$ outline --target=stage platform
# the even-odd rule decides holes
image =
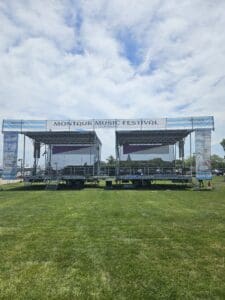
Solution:
[[[163,118],[119,119],[60,120],[3,120],[2,126],[3,140],[3,178],[8,180],[17,178],[19,172],[26,182],[42,182],[56,180],[68,183],[77,181],[82,182],[99,180],[125,181],[132,182],[149,182],[161,180],[167,180],[179,182],[189,182],[194,176],[199,181],[212,179],[210,156],[211,156],[211,133],[214,129],[214,116],[195,116],[197,117]],[[115,160],[112,168],[103,167],[111,164],[101,161],[101,150],[102,144],[97,134],[98,129],[115,130]],[[27,176],[25,167],[27,162],[31,165],[30,153],[33,152],[33,165],[32,172]],[[186,170],[185,161],[187,157],[191,158],[189,166],[191,170]],[[17,157],[20,152],[20,158]]]
[[[114,174],[112,174],[112,167],[109,173],[104,167],[105,174],[102,170],[101,175],[97,176],[93,176],[87,175],[88,176],[71,174],[65,175],[66,174],[43,175],[45,174],[40,175],[36,175],[26,176],[24,179],[25,182],[35,183],[38,182],[44,182],[55,181],[64,182],[68,183],[76,181],[82,181],[83,183],[92,181],[96,181],[101,182],[99,181],[126,182],[140,182],[146,181],[144,182],[163,181],[167,181],[185,183],[192,181],[192,176],[189,174],[162,173],[140,174],[134,174],[134,172],[123,174],[116,174],[117,170],[114,167]]]

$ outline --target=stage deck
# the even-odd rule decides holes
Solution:
[[[26,176],[24,179],[25,182],[46,182],[51,180],[55,180],[68,182],[73,181],[87,181],[91,179],[93,180],[100,181],[100,180],[105,181],[111,180],[114,181],[147,181],[155,181],[159,180],[160,181],[165,180],[174,181],[187,182],[191,182],[193,176],[189,175],[163,174],[139,175],[134,175],[130,174],[126,175],[110,176],[106,175],[96,176],[87,176],[71,175],[47,176],[49,175],[35,176]]]

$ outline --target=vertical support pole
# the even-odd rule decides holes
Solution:
[[[174,159],[174,163],[175,173],[176,171],[176,142],[174,145],[175,149],[174,154],[175,152]]]
[[[23,164],[22,168],[23,172],[22,170],[22,176],[24,180],[25,172],[25,160],[26,158],[25,153],[26,141],[26,137],[24,133],[23,146]]]
[[[34,170],[33,175],[36,175],[37,171],[38,160],[40,157],[40,142],[34,139],[33,141],[34,149]]]
[[[93,147],[94,151],[94,159],[93,163],[94,161],[93,168],[93,174],[92,174],[94,177],[95,173],[95,167],[97,170],[96,157],[96,134],[94,137]],[[95,134],[95,131],[94,132]]]
[[[118,145],[117,130],[115,133],[115,143],[116,157],[116,167],[115,170],[116,168],[115,172],[117,177],[119,174],[119,148],[118,150],[119,145]]]
[[[44,149],[45,157],[44,155],[45,159],[45,173],[46,175],[47,163],[47,152],[46,143],[45,146],[45,151]]]
[[[185,138],[183,139],[182,152],[182,167],[183,171],[182,169],[182,174],[184,174],[185,170],[185,163],[184,156],[184,152]]]
[[[192,176],[193,171],[192,156],[192,135],[191,132],[189,136],[190,138],[190,168],[191,178]]]
[[[35,156],[36,158],[35,151],[35,140],[32,140],[33,146],[33,160],[34,158],[33,167],[32,174],[33,176],[36,175],[36,169],[35,171],[36,164],[36,160]]]
[[[101,163],[101,158],[100,154],[101,150],[101,146],[98,139],[97,140],[96,150],[97,156],[97,161],[98,159],[97,164],[97,174],[99,177],[100,173]]]
[[[52,146],[53,145],[49,144],[49,164],[48,162],[49,166],[49,174],[51,177],[52,171],[51,161],[52,159]]]
[[[89,135],[89,139],[90,151],[89,153],[90,157],[90,169],[91,167],[91,159],[92,149],[91,136],[92,135]]]

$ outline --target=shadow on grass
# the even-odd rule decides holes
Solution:
[[[104,188],[107,190],[184,190],[192,188],[193,187],[187,184],[178,184],[172,183],[170,184],[153,184],[145,186],[136,186],[131,184],[125,185],[115,185],[111,188]]]
[[[108,191],[117,190],[189,190],[193,187],[189,184],[163,183],[159,183],[157,184],[153,184],[145,186],[137,186],[130,184],[114,184],[110,187],[108,187],[96,184],[87,184],[82,187],[72,187],[65,184],[59,184],[57,188],[57,189],[46,189],[46,185],[45,184],[41,184],[23,185],[11,187],[7,187],[6,189],[3,189],[3,191],[44,191],[44,190],[48,191],[61,190],[70,190],[70,191],[74,190],[74,191],[86,189],[103,189]]]

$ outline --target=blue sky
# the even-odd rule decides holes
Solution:
[[[46,119],[118,118],[163,117],[214,115],[216,130],[213,134],[213,152],[223,155],[219,142],[225,137],[224,123],[225,119],[225,37],[224,33],[225,23],[225,0],[186,0],[180,1],[150,0],[114,0],[110,1],[96,0],[89,1],[69,0],[29,0],[1,0],[0,5],[0,26],[1,30],[0,53],[0,122],[3,118]],[[102,132],[101,136],[106,145],[110,145],[114,135]],[[105,146],[103,156],[115,151],[113,147]]]

